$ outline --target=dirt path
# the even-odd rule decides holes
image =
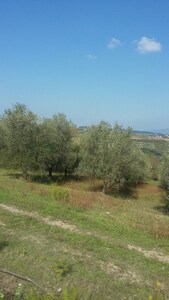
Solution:
[[[1,208],[12,213],[32,218],[45,223],[46,224],[59,227],[69,231],[81,234],[94,236],[98,238],[106,240],[104,239],[106,238],[99,235],[99,236],[90,232],[86,232],[79,229],[74,225],[64,222],[60,220],[53,220],[49,218],[40,216],[38,213],[34,213],[15,208],[14,206],[9,206],[4,204],[0,204],[0,208]],[[168,263],[169,265],[169,256],[163,255],[162,251],[158,252],[154,249],[150,250],[146,250],[138,246],[132,245],[129,244],[127,247],[129,250],[133,250],[142,253],[145,257],[157,260],[164,263]],[[119,267],[115,266],[115,268],[113,267],[108,268],[109,271],[114,272]],[[6,225],[0,223],[0,225]]]
[[[15,208],[17,207],[13,207],[15,206],[9,206],[2,204],[0,204],[0,208],[1,208],[12,213],[15,213],[24,216],[30,217],[37,220],[37,221],[41,221],[49,225],[54,226],[56,226],[65,229],[75,232],[79,232],[76,228],[76,226],[68,224],[68,223],[58,220],[52,220],[49,218],[43,217],[36,213],[34,213]]]
[[[156,259],[162,262],[167,263],[169,264],[169,256],[165,256],[162,252],[157,252],[154,250],[149,250],[149,251],[142,248],[138,246],[130,245],[128,245],[128,249],[133,250],[135,250],[143,254],[144,254],[145,257],[150,258]]]

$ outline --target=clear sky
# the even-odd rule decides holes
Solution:
[[[77,125],[89,125],[103,120],[112,124],[116,121],[125,126],[131,126],[136,130],[169,128],[169,0],[163,0],[73,0],[0,0],[0,114],[17,102],[24,104],[40,116],[51,117],[54,113],[62,112]]]

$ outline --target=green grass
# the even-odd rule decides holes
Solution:
[[[56,199],[53,195],[53,185],[40,184],[15,178],[2,170],[0,174],[0,203],[10,206],[14,206],[18,209],[33,213],[37,213],[39,217],[17,214],[0,208],[0,268],[31,278],[55,295],[59,287],[77,287],[79,299],[146,299],[156,292],[155,286],[158,279],[161,283],[161,291],[167,296],[169,292],[168,282],[169,274],[169,263],[160,261],[155,257],[146,257],[143,252],[129,249],[129,245],[138,247],[147,252],[153,250],[158,253],[162,251],[166,259],[169,255],[169,216],[162,213],[162,204],[160,200],[160,189],[152,182],[135,190],[135,197],[122,198],[104,195],[100,192],[94,192],[86,191],[87,182],[66,182],[63,187],[69,190],[70,197]],[[76,227],[76,231],[46,224],[42,218],[48,218],[52,220],[60,220]],[[10,280],[9,276],[0,274],[0,289],[8,290]],[[10,289],[10,294],[15,289],[19,281],[15,280]],[[25,292],[31,289],[30,283],[23,283]],[[63,184],[58,188],[62,189]]]

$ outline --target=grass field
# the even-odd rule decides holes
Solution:
[[[6,171],[1,170],[0,175],[0,269],[11,271],[31,279],[53,294],[59,293],[57,289],[76,288],[78,292],[78,299],[106,300],[111,299],[169,299],[169,217],[163,209],[163,205],[160,200],[162,192],[156,183],[152,182],[138,187],[129,195],[125,197],[104,195],[101,191],[100,181],[91,182],[87,180],[73,180],[61,181],[59,185],[40,183],[30,180],[26,181]],[[25,293],[35,287],[28,283],[6,274],[0,273],[0,288],[10,297],[16,289],[21,282]]]

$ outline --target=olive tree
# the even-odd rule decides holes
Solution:
[[[80,163],[78,169],[78,174],[84,175],[95,178],[101,178],[103,181],[104,191],[107,193],[108,187],[121,189],[122,188],[132,186],[144,180],[145,170],[145,160],[141,152],[138,147],[134,143],[131,138],[131,134],[132,132],[130,128],[125,130],[120,126],[116,124],[113,129],[108,123],[102,122],[100,124],[89,127],[84,135],[81,145],[81,158]]]
[[[166,153],[161,160],[161,163],[159,169],[159,174],[160,182],[161,186],[169,192],[169,153]]]
[[[167,209],[169,209],[169,152],[168,152],[162,157],[161,162],[159,169],[159,174],[160,184],[163,189],[164,187],[165,193],[163,196],[163,199]]]
[[[2,118],[0,118],[0,167],[3,167],[1,166],[5,167],[6,165],[6,155],[7,147],[6,134],[5,125]]]
[[[6,110],[2,118],[4,132],[5,138],[5,149],[6,147],[5,156],[5,160],[8,167],[16,168],[21,170],[24,176],[28,175],[27,174],[28,170],[33,169],[36,165],[36,145],[38,129],[37,120],[37,116],[29,110],[27,109],[25,105],[17,104],[11,109]]]
[[[72,135],[72,123],[67,120],[65,114],[58,114],[49,119],[43,119],[39,126],[38,145],[38,163],[41,168],[48,171],[49,177],[50,179],[54,170],[60,170],[65,168],[66,173],[66,168],[71,149]]]
[[[120,126],[116,124],[113,129],[112,132],[111,156],[111,160],[112,170],[111,168],[112,183],[118,187],[129,187],[135,185],[144,180],[145,176],[146,163],[144,155],[142,151],[138,147],[132,139],[132,132],[131,127],[125,130]]]

